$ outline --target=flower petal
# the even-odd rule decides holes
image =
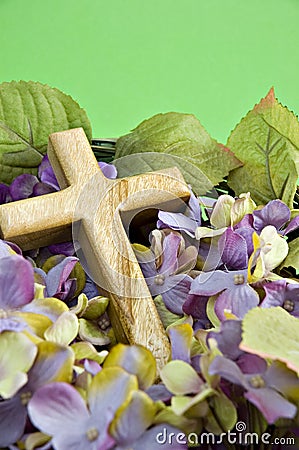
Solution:
[[[287,222],[290,220],[290,209],[280,200],[271,200],[266,206],[259,210],[254,211],[253,214],[254,220],[253,225],[256,231],[260,232],[264,228],[269,225],[272,225],[278,230]]]
[[[191,362],[190,354],[193,336],[193,330],[190,324],[181,324],[169,328],[168,333],[171,342],[172,360],[181,360],[186,362],[190,364]]]
[[[113,164],[107,163],[100,161],[98,164],[103,174],[106,178],[113,179],[117,178],[117,170],[115,166]]]
[[[222,356],[216,356],[211,363],[209,367],[209,373],[212,375],[219,375],[227,380],[244,387],[248,389],[248,384],[245,377],[236,363]]]
[[[26,372],[29,370],[33,363],[37,353],[37,347],[32,341],[23,334],[6,331],[0,335],[0,395],[4,398],[8,398],[14,395],[27,381],[27,376]]]
[[[156,376],[156,362],[151,352],[147,349],[139,345],[134,345],[130,346],[122,344],[116,344],[111,350],[105,360],[104,368],[111,367],[121,367],[128,372],[134,375],[136,375],[141,389],[146,389],[153,384]]]
[[[296,414],[297,410],[296,406],[288,401],[275,391],[271,389],[267,388],[261,388],[259,389],[253,389],[245,393],[245,397],[259,409],[266,419],[269,424],[273,424],[277,420],[280,418],[287,418],[292,419]]]
[[[287,280],[283,279],[282,280],[278,280],[273,282],[265,283],[263,287],[266,293],[266,295],[260,306],[266,308],[268,308],[274,306],[282,306],[285,298],[286,286],[286,281]]]
[[[52,436],[59,434],[67,429],[70,434],[74,432],[78,426],[82,430],[81,433],[84,433],[84,422],[90,417],[85,403],[83,399],[76,389],[67,383],[61,382],[52,382],[41,387],[35,392],[28,405],[28,412],[31,420],[36,427],[43,432]]]
[[[215,339],[217,343],[218,348],[224,356],[235,361],[243,352],[239,349],[239,345],[241,341],[241,332],[242,334],[241,325],[241,321],[235,320],[227,320],[222,322],[220,332],[211,331],[209,332],[207,340],[211,338]]]
[[[39,182],[38,178],[36,176],[29,174],[22,174],[15,178],[11,184],[9,190],[13,201],[29,198],[32,195],[34,186]]]
[[[162,258],[163,258],[161,266],[158,272],[165,275],[170,275],[176,271],[178,267],[178,252],[181,242],[181,238],[173,233],[168,234],[170,235],[165,236],[163,243],[163,251]]]
[[[104,412],[109,410],[112,414],[116,412],[118,408],[128,400],[132,392],[138,389],[138,384],[137,379],[135,376],[128,373],[120,367],[108,367],[103,369],[97,374],[93,378],[88,391],[88,400],[89,406],[92,416],[97,418],[97,422],[100,429],[105,426],[106,422],[105,414]]]
[[[163,367],[160,373],[160,377],[168,390],[176,395],[183,395],[195,393],[195,394],[199,392],[204,384],[202,380],[194,369],[190,365],[183,361],[179,360],[171,361]]]
[[[204,296],[209,296],[214,295],[226,289],[234,287],[234,279],[235,275],[240,275],[247,276],[247,271],[236,271],[226,272],[219,270],[211,272],[203,272],[193,280],[192,284],[191,282],[190,294],[194,294]]]
[[[72,378],[72,374],[74,359],[74,354],[71,348],[62,346],[52,342],[43,341],[38,344],[38,354],[34,364],[28,373],[28,388],[33,391],[34,391],[42,385],[56,381],[63,381],[70,382]]]
[[[78,261],[78,258],[72,257],[66,257],[65,259],[51,269],[49,271],[46,278],[46,283],[47,297],[51,297],[60,292],[62,288],[62,284],[66,281],[74,267]]]
[[[30,302],[34,297],[34,273],[32,265],[20,255],[14,255],[6,257],[0,258],[0,308],[8,310],[20,307]]]
[[[255,290],[250,286],[246,284],[241,285],[236,285],[234,288],[225,290],[222,294],[220,294],[215,303],[215,312],[218,318],[222,321],[226,320],[225,311],[226,310],[230,312],[235,316],[241,320],[249,310],[257,306],[260,300],[259,296]]]
[[[79,328],[79,324],[77,316],[73,312],[67,311],[62,313],[52,325],[45,331],[44,336],[46,340],[67,346],[74,340],[78,333]]]
[[[27,415],[26,407],[22,405],[18,396],[14,396],[13,398],[0,402],[0,447],[5,448],[15,443],[23,435],[25,427]]]
[[[219,239],[218,243],[218,247],[223,263],[230,269],[238,270],[246,268],[248,264],[248,257],[246,240],[238,233],[234,231],[230,228],[228,228]]]
[[[166,306],[171,312],[175,314],[182,315],[183,313],[182,309],[183,305],[187,298],[190,288],[192,280],[190,276],[182,274],[177,275],[173,275],[166,278],[164,285],[160,287],[160,291],[158,292],[162,294],[163,300]]]
[[[299,215],[297,216],[291,220],[287,227],[283,230],[283,234],[286,235],[298,229],[299,225]]]
[[[156,411],[156,406],[149,396],[142,391],[134,391],[128,403],[123,404],[117,412],[109,428],[109,432],[116,442],[123,446],[127,445],[130,446],[138,439],[153,422]]]

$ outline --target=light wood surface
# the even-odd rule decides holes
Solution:
[[[162,367],[169,357],[170,349],[168,339],[133,251],[126,231],[135,214],[143,211],[146,222],[147,212],[157,207],[169,210],[174,210],[189,198],[189,191],[179,170],[174,168],[111,181],[103,176],[82,128],[50,134],[48,149],[49,158],[61,188],[59,192],[6,204],[0,206],[0,228],[2,238],[16,243],[24,250],[71,240],[73,230],[73,238],[78,249],[78,255],[84,267],[102,291],[107,292],[111,299],[110,306],[111,320],[119,340],[132,344],[137,343],[144,345],[152,351],[157,361],[158,370]]]

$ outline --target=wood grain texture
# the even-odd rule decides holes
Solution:
[[[137,343],[144,345],[152,351],[157,361],[158,370],[168,361],[170,349],[169,342],[144,278],[129,241],[126,229],[135,213],[163,205],[163,209],[174,210],[189,198],[189,191],[179,170],[175,168],[122,179],[112,180],[105,178],[100,169],[82,128],[80,128],[52,134],[49,138],[48,154],[62,191],[20,201],[0,206],[1,238],[17,243],[22,249],[26,250],[71,239],[71,231],[76,242],[80,244],[78,255],[83,265],[102,291],[108,292],[111,300],[110,310],[112,323],[118,339],[132,344]],[[126,217],[126,226],[122,221],[122,217]]]

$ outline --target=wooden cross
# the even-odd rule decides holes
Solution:
[[[32,249],[51,244],[71,240],[72,226],[75,222],[75,233],[84,251],[84,257],[87,262],[91,276],[98,286],[108,292],[110,297],[110,317],[118,340],[132,344],[136,343],[144,345],[152,351],[157,361],[158,369],[162,367],[168,359],[170,350],[168,340],[162,324],[122,222],[122,214],[128,214],[133,217],[133,211],[162,206],[174,208],[176,202],[171,199],[188,200],[190,193],[179,170],[174,168],[127,178],[111,180],[103,176],[83,130],[79,128],[50,135],[48,149],[49,158],[62,191],[6,204],[0,206],[0,231],[3,239],[15,242],[24,250]]]

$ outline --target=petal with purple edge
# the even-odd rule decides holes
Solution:
[[[28,198],[32,195],[34,186],[39,182],[38,178],[36,176],[29,174],[23,174],[21,175],[20,175],[14,179],[10,186],[10,194],[12,198],[13,201],[20,200]]]
[[[218,244],[218,248],[223,262],[227,267],[235,270],[242,269],[246,268],[248,264],[248,260],[247,247],[246,240],[239,233],[235,232],[230,228],[228,228],[219,239]]]
[[[211,363],[209,367],[209,373],[212,375],[219,375],[227,380],[244,387],[248,389],[248,384],[245,377],[236,363],[222,356],[216,356]]]
[[[174,314],[182,315],[183,313],[182,307],[186,300],[189,292],[192,280],[190,276],[182,274],[167,277],[163,286],[160,286],[159,294],[161,294],[166,307]]]
[[[52,254],[56,255],[57,254],[61,254],[67,256],[73,256],[75,252],[74,246],[73,242],[66,242],[62,243],[55,244],[48,246],[48,248]]]
[[[166,275],[172,274],[177,270],[178,266],[178,252],[181,242],[181,237],[174,234],[175,233],[171,233],[165,237],[163,243],[163,253],[162,258],[163,258],[161,266],[159,270],[159,273]]]
[[[250,286],[246,284],[241,285],[236,285],[233,289],[228,289],[221,293],[217,299],[215,305],[215,312],[218,318],[222,321],[226,320],[225,310],[233,314],[241,320],[249,310],[257,306],[260,300],[258,295],[256,291]]]
[[[179,255],[178,260],[178,268],[175,273],[178,274],[183,273],[187,273],[195,267],[197,260],[198,253],[198,249],[194,246],[189,246]]]
[[[34,197],[44,195],[51,193],[56,192],[56,189],[48,184],[41,182],[39,182],[34,185],[33,190],[31,196]]]
[[[160,424],[151,428],[144,433],[137,441],[130,446],[130,449],[135,450],[161,450],[162,447],[165,450],[187,450],[188,447],[187,442],[187,438],[185,434],[179,429],[169,425],[170,424]],[[115,450],[125,450],[127,448],[120,445],[115,448]]]
[[[290,221],[290,222],[287,226],[283,231],[283,234],[286,235],[289,233],[294,231],[299,228],[299,215],[298,215]]]
[[[10,202],[12,199],[10,193],[9,186],[6,185],[2,183],[0,183],[0,205],[3,204]]]
[[[117,413],[109,428],[110,435],[115,439],[115,441],[123,446],[133,444],[145,431],[153,422],[156,411],[156,406],[150,397],[142,391],[133,391],[129,402],[121,406]]]
[[[241,355],[238,359],[237,363],[239,367],[244,374],[263,374],[263,376],[266,371],[267,367],[267,362],[262,358],[257,355],[245,353],[243,351]]]
[[[290,220],[290,210],[287,205],[280,200],[271,200],[266,206],[259,210],[254,211],[253,214],[254,220],[253,225],[256,231],[260,232],[263,228],[269,225],[272,225],[278,230],[287,222]]]
[[[6,317],[0,318],[0,333],[7,331],[21,332],[22,331],[26,328],[26,323],[22,321],[18,320],[19,319],[10,315],[9,315]]]
[[[234,286],[234,279],[235,275],[242,275],[247,277],[247,271],[226,272],[219,270],[211,272],[203,272],[192,281],[191,285],[190,294],[194,294],[198,295],[209,296],[214,295],[226,289],[233,288]]]
[[[100,161],[98,164],[103,174],[106,178],[113,179],[117,178],[117,171],[116,167],[112,164],[107,163]]]
[[[28,373],[28,388],[33,391],[34,391],[42,385],[56,381],[61,381],[70,382],[72,379],[72,374],[74,359],[74,354],[71,348],[59,345],[52,342],[43,341],[38,344],[38,354],[34,364]]]
[[[218,348],[224,356],[235,361],[243,352],[239,349],[239,345],[241,341],[241,321],[235,320],[226,320],[221,324],[221,328],[219,332],[211,331],[208,335],[207,339],[212,338],[216,340]]]
[[[39,167],[38,171],[38,175],[41,181],[48,184],[58,190],[60,189],[59,186],[57,179],[51,165],[49,161],[48,155],[45,155]]]
[[[181,325],[174,326],[169,328],[168,333],[171,343],[172,360],[178,359],[186,362],[190,364],[191,363],[190,352],[192,343],[193,335],[193,330],[190,324],[179,324]]]
[[[183,232],[184,230],[190,237],[195,237],[195,231],[198,225],[198,223],[193,219],[187,216],[182,213],[172,213],[163,211],[159,211],[158,216],[159,219],[157,224],[158,228],[163,228],[167,227],[177,231]]]
[[[266,308],[268,308],[274,306],[282,306],[285,298],[286,285],[286,281],[287,280],[283,279],[282,280],[278,280],[273,282],[265,283],[263,287],[266,293],[266,295],[260,306]]]
[[[0,308],[8,310],[20,307],[30,302],[34,297],[34,273],[32,265],[20,255],[14,255],[6,257],[0,258]]]
[[[208,320],[206,312],[207,303],[210,297],[206,296],[201,296],[192,294],[188,294],[187,298],[183,305],[183,312],[188,315],[191,315],[193,318],[201,320]]]
[[[65,259],[51,269],[49,271],[46,278],[46,283],[47,297],[51,297],[60,292],[63,283],[66,281],[78,260],[78,258],[72,257],[66,257]]]
[[[108,410],[112,413],[115,413],[119,407],[127,401],[133,391],[138,389],[138,384],[137,379],[135,376],[128,373],[119,367],[108,367],[103,369],[97,374],[93,378],[88,391],[88,403],[92,415],[97,418],[97,422],[99,429],[105,426],[107,421],[103,412]]]
[[[288,401],[275,391],[271,389],[267,388],[262,388],[258,389],[252,389],[246,392],[244,396],[259,409],[259,410],[264,416],[269,424],[273,424],[277,420],[280,418],[287,418],[292,419],[296,414],[297,410],[296,406]]]
[[[84,433],[84,423],[90,417],[84,400],[74,387],[64,382],[55,382],[44,385],[35,392],[28,405],[28,411],[30,418],[34,425],[43,432],[52,436],[59,434],[67,429],[70,434],[74,432],[78,426],[82,430],[81,433]]]
[[[25,427],[27,415],[26,407],[22,405],[18,396],[14,396],[13,398],[0,402],[0,447],[5,448],[14,443],[23,435]]]

